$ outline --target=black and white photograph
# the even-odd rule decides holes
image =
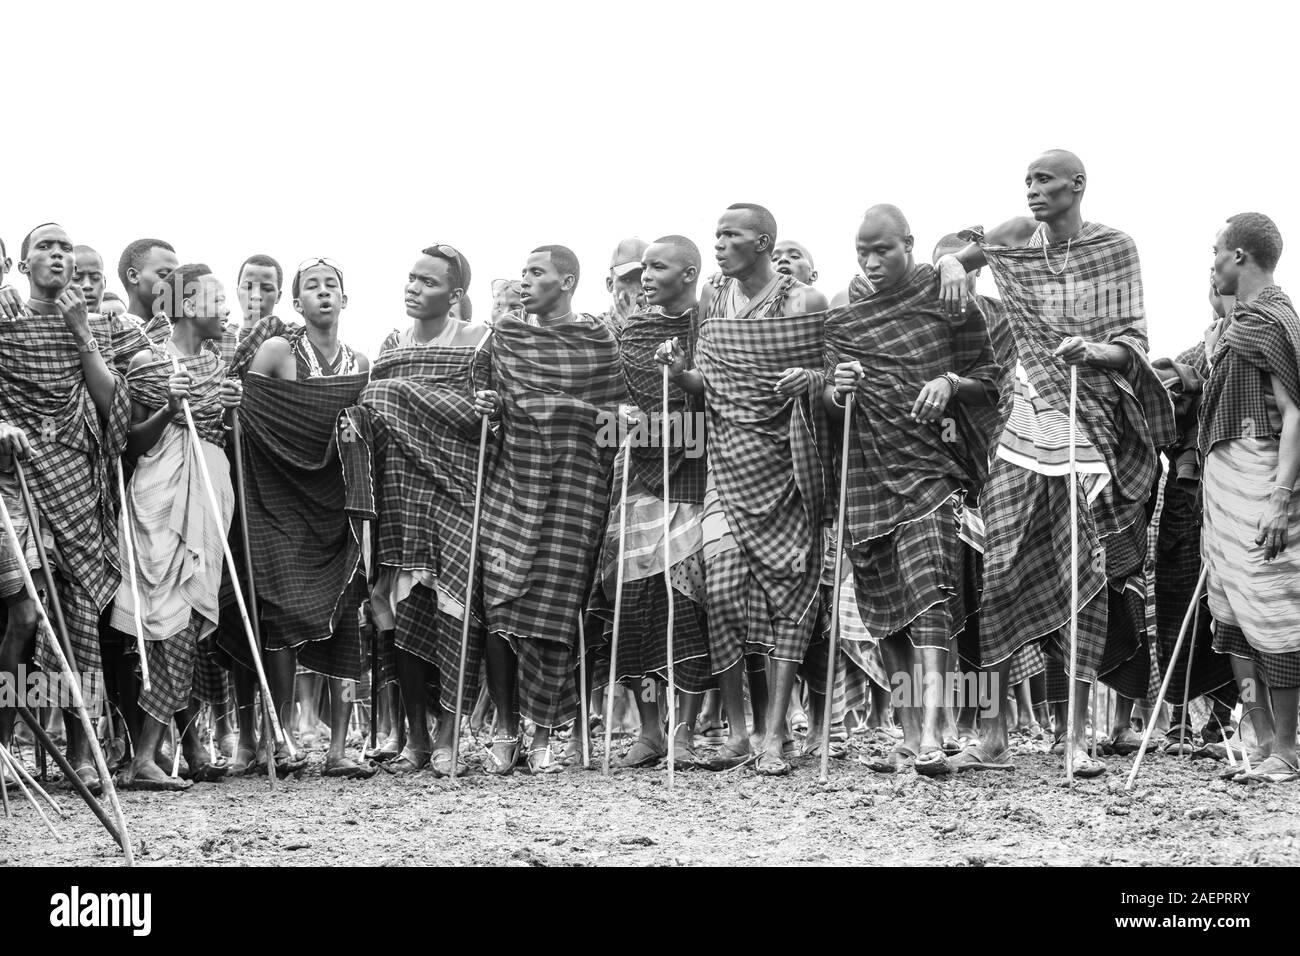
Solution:
[[[1290,5],[777,2],[171,3],[73,0],[1,13],[8,147],[0,171],[0,866],[41,869],[39,924],[150,933],[129,905],[107,906],[116,873],[295,866],[355,924],[383,891],[328,870],[357,867],[1018,867],[1225,868],[1205,884],[1095,882],[1077,902],[1100,927],[1252,928],[1267,911],[1231,874],[1300,863],[1300,316],[1291,298],[1300,216],[1292,94],[1299,14]],[[946,883],[915,916],[953,918],[977,891]]]

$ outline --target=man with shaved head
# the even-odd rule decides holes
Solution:
[[[951,771],[942,743],[942,719],[949,645],[965,628],[967,547],[959,537],[960,508],[978,495],[984,479],[998,373],[981,312],[949,317],[938,297],[938,278],[932,266],[913,261],[914,239],[898,207],[883,205],[869,208],[857,233],[856,250],[863,275],[839,296],[826,322],[827,370],[826,408],[831,416],[843,416],[842,396],[855,396],[847,457],[849,497],[845,529],[859,611],[869,633],[880,635],[887,670],[893,675],[920,676],[921,686],[906,687],[900,713],[905,738],[877,768],[891,773],[911,761],[917,772],[934,777]]]
[[[73,281],[81,290],[90,311],[99,312],[105,289],[105,281],[103,260],[97,251],[87,245],[77,245],[74,249],[75,264]]]
[[[706,631],[703,549],[701,518],[705,479],[703,398],[669,385],[667,420],[663,419],[662,365],[655,358],[657,349],[667,338],[680,343],[692,368],[698,329],[699,250],[684,236],[670,234],[644,247],[638,273],[646,307],[627,317],[619,338],[623,372],[634,404],[628,414],[628,447],[615,462],[614,488],[592,604],[610,632],[617,593],[620,527],[626,516],[621,625],[614,679],[633,688],[641,721],[640,735],[620,763],[626,767],[652,766],[664,757],[667,749],[659,708],[660,688],[667,676],[669,604],[673,609],[672,656],[679,713],[668,720],[675,733],[674,758],[679,769],[696,765],[692,728],[712,679]],[[664,510],[670,515],[669,588],[664,581]],[[665,495],[662,454],[666,442],[669,448],[669,486]],[[620,501],[623,469],[628,471],[626,501]]]
[[[1173,406],[1150,365],[1140,270],[1134,241],[1117,230],[1084,220],[1081,205],[1088,177],[1073,153],[1054,149],[1032,161],[1025,176],[1030,217],[1014,219],[986,233],[970,231],[966,248],[940,259],[943,298],[950,312],[958,315],[970,298],[967,273],[988,263],[997,283],[1017,361],[1012,406],[997,441],[983,502],[986,531],[986,555],[979,652],[983,669],[997,673],[1004,688],[1011,657],[1029,642],[1042,641],[1057,660],[1070,660],[1071,611],[1066,597],[1077,579],[1079,599],[1074,736],[1066,742],[1068,771],[1085,777],[1105,773],[1106,765],[1083,750],[1091,684],[1099,676],[1127,698],[1145,696],[1148,684],[1145,621],[1146,504],[1159,470],[1156,449],[1174,440]],[[981,739],[953,759],[959,771],[1004,766],[1008,749],[1005,707],[998,701],[981,719]],[[1071,568],[1071,456],[1080,481],[1074,491],[1079,517],[1079,562]],[[1075,453],[1069,451],[1072,370],[1078,376]],[[1069,685],[1052,695],[1064,700]]]
[[[772,259],[778,231],[772,212],[757,204],[739,203],[725,210],[716,228],[715,258],[725,278],[718,287],[705,289],[696,368],[690,370],[682,343],[665,343],[658,352],[676,385],[691,394],[705,396],[712,454],[708,462],[703,519],[711,659],[728,715],[728,739],[710,766],[720,770],[754,760],[759,773],[780,775],[792,769],[784,754],[787,708],[797,675],[817,626],[823,545],[821,519],[826,469],[817,449],[817,436],[826,423],[821,401],[821,324],[826,298],[790,274],[777,273]],[[745,725],[743,669],[748,669],[756,733],[751,741]]]
[[[525,758],[530,773],[550,773],[562,770],[549,745],[553,731],[574,720],[578,713],[572,654],[608,502],[608,476],[614,449],[603,446],[600,421],[614,414],[627,393],[613,331],[593,316],[573,312],[572,300],[580,275],[578,259],[568,247],[547,244],[530,252],[521,275],[521,301],[532,322],[508,314],[497,321],[492,338],[491,387],[477,391],[477,411],[498,422],[500,439],[494,463],[485,481],[479,554],[487,629],[486,655],[489,689],[497,711],[497,733],[488,752],[488,772],[509,774],[520,760],[523,741],[521,716],[537,727]]]
[[[174,248],[168,243],[158,239],[142,238],[132,242],[122,251],[118,266],[118,278],[128,297],[128,312],[133,315],[143,324],[147,325],[162,305],[166,279],[179,264]]]

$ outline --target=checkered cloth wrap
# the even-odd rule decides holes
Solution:
[[[219,448],[225,448],[225,431],[222,420],[224,411],[220,403],[219,392],[224,376],[224,369],[215,354],[207,349],[194,356],[177,356],[176,358],[193,379],[188,402],[199,438]],[[134,368],[126,376],[132,400],[148,410],[154,411],[169,403],[168,381],[174,370],[173,357],[162,349],[151,350],[151,357]],[[183,429],[188,428],[183,410],[172,416],[171,423]]]
[[[377,494],[376,564],[398,575],[408,571],[421,580],[397,607],[396,646],[437,666],[440,704],[450,709],[455,697],[468,575],[481,418],[473,410],[473,392],[488,383],[490,352],[472,347],[419,346],[391,348],[381,354],[372,371],[372,381],[359,400],[371,423]],[[486,635],[482,599],[482,577],[476,573],[462,709],[472,709],[478,693],[478,665]]]
[[[183,630],[166,640],[149,641],[144,646],[150,674],[150,690],[140,690],[138,701],[140,708],[153,719],[169,727],[176,713],[188,707],[194,690],[198,649],[198,634],[202,621],[196,615]]]
[[[297,323],[288,323],[273,315],[261,319],[248,333],[243,333],[240,326],[227,326],[222,339],[221,350],[228,376],[241,379],[246,375],[260,346],[271,338],[280,337],[294,343],[305,334],[305,326]]]
[[[1078,460],[1083,474],[1079,489],[1080,676],[1091,680],[1104,654],[1132,659],[1138,634],[1111,651],[1105,648],[1110,606],[1123,601],[1097,601],[1109,585],[1113,597],[1143,588],[1141,559],[1129,562],[1128,547],[1114,539],[1131,536],[1145,540],[1145,505],[1158,471],[1156,450],[1174,439],[1172,403],[1146,358],[1146,329],[1136,248],[1126,235],[1097,224],[1086,224],[1071,241],[1068,260],[1064,243],[1047,246],[1041,228],[1025,248],[994,247],[977,232],[963,234],[980,242],[1002,295],[1002,314],[1011,333],[1024,379],[1016,388],[1028,416],[1011,419],[1001,435],[984,494],[987,543],[980,654],[985,667],[1007,658],[1028,641],[1049,636],[1059,644],[1068,632],[1070,583],[1068,449],[1059,441],[1069,408],[1069,368],[1051,353],[1069,334],[1126,347],[1130,368],[1123,373],[1083,366],[1078,371]]]
[[[1255,663],[1269,689],[1288,689],[1300,687],[1300,651],[1273,653],[1262,651],[1249,643],[1240,627],[1222,622],[1214,622],[1213,650],[1219,654],[1238,658]]]
[[[702,325],[695,359],[706,384],[711,467],[726,517],[738,545],[708,562],[711,637],[715,645],[715,674],[738,660],[742,649],[732,636],[747,644],[761,644],[778,659],[800,661],[812,635],[823,555],[822,526],[831,469],[823,403],[823,328],[826,312],[795,316],[731,317],[709,316]],[[810,390],[793,398],[775,393],[773,386],[787,367],[809,369]],[[732,650],[720,658],[719,642]],[[716,607],[719,629],[713,629]]]
[[[107,419],[102,423],[84,378],[80,353],[61,316],[30,316],[0,324],[0,419],[25,430],[34,453],[23,463],[32,497],[53,535],[59,559],[57,584],[75,658],[73,666],[81,673],[90,708],[99,704],[102,685],[98,616],[117,591],[120,564],[114,520],[115,510],[108,505],[108,472],[125,447],[130,419],[130,400],[125,383],[119,378]],[[112,371],[111,333],[106,318],[92,314],[89,325]],[[36,661],[43,669],[59,672],[58,660],[44,632],[38,636]]]
[[[498,457],[485,483],[480,554],[488,630],[509,640],[519,657],[519,696],[522,715],[544,726],[556,726],[572,718],[575,695],[569,666],[579,613],[590,585],[608,500],[608,478],[615,449],[602,447],[597,428],[598,415],[614,413],[627,394],[617,343],[609,329],[591,317],[538,328],[508,316],[498,321],[493,336],[493,374],[503,401],[502,440]]]
[[[357,679],[363,666],[356,612],[363,592],[352,585],[361,561],[361,529],[345,509],[346,490],[336,431],[341,412],[355,405],[369,378],[364,373],[286,381],[255,373],[246,373],[240,417],[245,479],[244,499],[258,605],[267,648],[295,647],[304,666],[333,678]]]
[[[907,629],[915,646],[944,647],[964,627],[963,557],[952,496],[977,495],[985,477],[989,438],[996,422],[995,402],[999,373],[981,311],[972,309],[955,321],[948,317],[938,301],[938,276],[929,264],[920,264],[892,288],[876,293],[860,278],[850,286],[850,305],[830,311],[826,321],[826,375],[832,378],[836,364],[857,359],[867,371],[854,396],[846,515],[859,607],[868,631],[885,636]],[[920,425],[910,417],[914,402],[924,385],[950,371],[982,383],[986,392],[987,408],[950,403],[944,420]]]
[[[1232,315],[1232,321],[1220,338],[1211,361],[1212,370],[1203,395],[1200,410],[1199,447],[1203,459],[1216,443],[1237,438],[1280,438],[1280,418],[1271,395],[1271,375],[1278,376],[1293,402],[1300,402],[1300,320],[1289,298],[1276,286],[1268,286],[1249,304],[1238,304]]]
[[[631,475],[650,493],[661,496],[663,481],[662,461],[663,425],[651,432],[649,427],[660,422],[663,400],[662,365],[654,359],[656,350],[667,339],[678,338],[687,357],[687,368],[693,368],[696,343],[698,306],[679,316],[669,316],[657,308],[628,317],[619,339],[624,373],[632,400],[645,416],[656,415],[646,425],[649,441],[633,441]],[[703,452],[704,437],[702,421],[704,405],[702,396],[692,396],[669,382],[669,500],[699,504],[703,502],[706,472],[706,456],[687,457],[685,438],[690,437]],[[670,427],[675,416],[680,418],[681,427]]]

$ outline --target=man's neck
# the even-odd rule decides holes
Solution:
[[[695,289],[690,289],[673,301],[659,304],[660,309],[665,313],[671,316],[680,316],[695,307],[698,303],[698,298]]]
[[[557,324],[561,321],[571,319],[573,311],[571,297],[562,297],[553,308],[543,313],[536,313],[536,318],[539,326],[547,326]]]
[[[32,289],[27,305],[29,310],[36,314],[45,315],[57,315],[61,314],[56,301],[59,292],[55,290],[42,290]]]
[[[332,358],[338,348],[337,322],[321,328],[311,323],[306,323],[306,336],[310,343],[326,358]]]
[[[254,319],[246,313],[243,317],[241,325],[241,333],[249,333],[261,321],[270,316],[264,316]]]
[[[432,341],[444,333],[449,322],[453,321],[449,312],[440,316],[436,316],[414,320],[413,327],[413,336],[415,341],[422,344]]]
[[[1273,273],[1268,271],[1253,269],[1243,272],[1238,281],[1237,294],[1237,303],[1248,304],[1258,297],[1264,289],[1275,284]]]
[[[748,270],[734,276],[746,296],[751,299],[755,297],[765,288],[775,275],[775,271],[770,259],[759,256]]]
[[[1083,220],[1080,208],[1077,204],[1059,216],[1046,222],[1047,239],[1052,242],[1062,242],[1074,238],[1083,226]]]
[[[152,304],[147,304],[134,295],[130,295],[128,305],[128,314],[135,316],[142,323],[147,323],[152,320],[153,316]]]
[[[188,356],[197,355],[200,351],[205,338],[199,334],[196,327],[189,320],[180,320],[173,324],[171,336],[171,341],[182,355]]]

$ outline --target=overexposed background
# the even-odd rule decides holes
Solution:
[[[9,5],[2,15],[8,146],[0,160],[0,231],[15,261],[23,234],[39,222],[55,220],[103,254],[111,275],[124,244],[143,235],[167,239],[183,261],[206,261],[225,279],[233,310],[235,269],[252,252],[270,253],[287,268],[318,254],[342,263],[349,300],[343,338],[372,354],[388,330],[405,323],[402,284],[420,248],[439,240],[457,246],[471,260],[476,316],[487,316],[491,278],[517,276],[529,249],[550,242],[571,246],[584,266],[576,305],[593,313],[608,306],[603,281],[613,247],[621,237],[685,233],[701,244],[709,273],[715,218],[732,201],[758,202],[774,210],[782,236],[805,242],[815,256],[821,288],[831,295],[856,273],[852,239],[863,210],[881,201],[904,209],[925,258],[941,233],[1025,214],[1023,176],[1028,161],[1050,146],[1079,152],[1090,174],[1085,216],[1130,232],[1141,251],[1154,354],[1171,354],[1192,343],[1205,325],[1211,240],[1227,214],[1249,210],[1267,212],[1297,249],[1284,253],[1278,279],[1285,288],[1300,250],[1300,189],[1296,182],[1294,5],[1089,3],[895,4],[724,2],[597,3],[235,2],[200,4],[113,2]],[[286,279],[281,315],[292,315]]]

